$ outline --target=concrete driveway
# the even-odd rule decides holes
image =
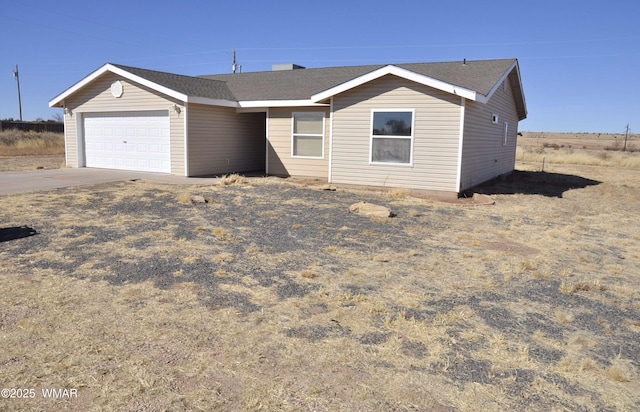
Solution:
[[[44,170],[21,172],[10,172],[0,173],[0,193],[14,193],[47,190],[68,187],[139,179],[169,184],[215,184],[219,179],[215,177],[185,177],[156,173],[119,170],[84,168]]]

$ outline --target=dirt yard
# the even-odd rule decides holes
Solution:
[[[512,178],[483,186],[479,191],[493,196],[496,205],[463,206],[409,198],[401,190],[385,194],[371,191],[321,191],[271,178],[250,178],[247,183],[216,187],[168,186],[137,181],[43,192],[0,196],[0,357],[2,388],[35,389],[33,399],[0,399],[0,410],[120,410],[124,411],[261,410],[379,410],[383,411],[570,410],[629,411],[640,410],[640,170],[606,167],[551,165],[541,174],[538,164],[520,164]],[[391,207],[397,217],[375,220],[347,212],[349,205],[362,200]],[[68,389],[69,396],[56,400],[43,397],[42,389]],[[202,195],[210,203],[190,204],[189,195]]]
[[[0,172],[21,171],[48,169],[58,169],[65,166],[65,156],[64,155],[53,155],[31,156],[0,156]]]

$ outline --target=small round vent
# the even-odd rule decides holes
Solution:
[[[111,91],[112,95],[116,98],[120,98],[123,94],[123,86],[121,82],[119,81],[114,81],[111,85]]]

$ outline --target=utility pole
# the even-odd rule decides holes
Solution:
[[[235,74],[236,72],[237,65],[236,64],[236,51],[234,48],[233,53],[232,69],[232,73]]]
[[[22,114],[21,97],[20,88],[19,75],[18,66],[16,63],[16,68],[13,74],[16,79],[17,83],[18,97],[19,105],[20,121],[23,121]]]
[[[232,69],[232,73],[235,74],[242,71],[242,65],[237,64],[236,57],[236,51],[237,50],[233,49],[233,54]]]
[[[621,151],[625,152],[626,150],[627,141],[629,132],[629,124],[627,124],[626,127],[625,139],[624,141],[623,150]]]

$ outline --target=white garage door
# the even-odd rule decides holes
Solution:
[[[167,112],[151,112],[137,113],[127,112],[114,114],[85,114],[84,119],[85,161],[86,167],[106,168],[171,173],[170,154],[170,124]]]

